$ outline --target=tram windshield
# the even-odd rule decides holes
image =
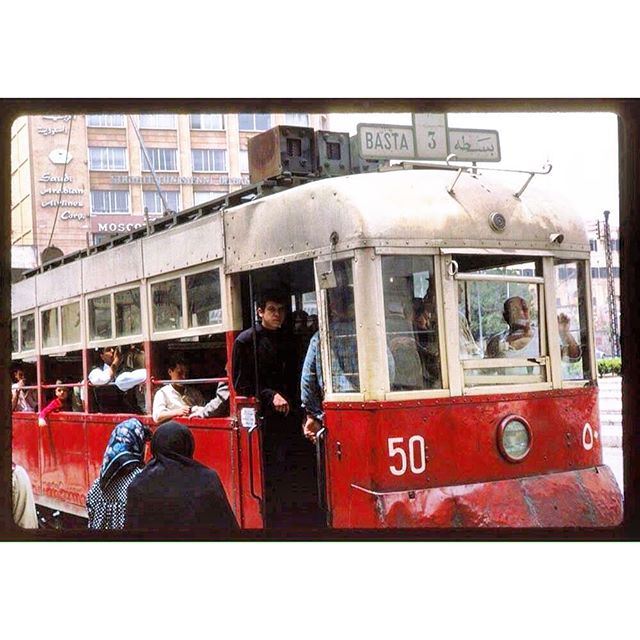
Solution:
[[[433,389],[442,388],[434,266],[434,256],[419,256],[382,256],[383,289],[387,348],[390,355],[388,359],[389,375],[392,391]]]
[[[544,284],[542,258],[524,260],[518,257],[476,256],[456,256],[459,330],[459,351],[464,373],[465,387],[509,383],[541,383],[550,381],[550,353],[547,332],[557,332],[563,380],[581,380],[589,377],[586,323],[584,265],[575,261],[555,261],[557,324],[545,319]]]

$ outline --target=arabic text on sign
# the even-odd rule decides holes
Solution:
[[[39,127],[37,130],[38,133],[44,136],[54,136],[54,135],[67,133],[67,130],[66,126],[56,127],[57,128],[49,127]]]
[[[44,115],[46,116],[42,116],[43,119],[56,121],[61,120],[65,122],[69,122],[74,116],[70,115],[54,116],[48,116]]]

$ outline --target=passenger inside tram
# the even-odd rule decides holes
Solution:
[[[71,390],[69,386],[55,386],[55,397],[38,413],[38,423],[40,427],[45,427],[49,424],[47,418],[52,412],[67,411],[72,411]],[[66,384],[61,380],[56,380],[56,385],[61,385]]]
[[[29,386],[29,381],[25,369],[22,365],[15,365],[12,369],[12,411],[29,412],[33,413],[38,409],[36,389],[25,389],[24,387]]]
[[[160,387],[155,393],[153,401],[153,410],[152,414],[154,422],[160,424],[176,418],[189,416],[193,407],[205,405],[205,401],[201,392],[195,386],[182,382],[189,378],[189,364],[182,353],[172,352],[169,357],[167,364],[167,372],[172,382]]]
[[[389,361],[391,391],[409,391],[427,389],[437,389],[442,387],[438,327],[438,317],[434,276],[433,256],[382,256],[383,288],[387,342],[392,357]]]
[[[229,384],[224,380],[216,382],[211,379],[227,378],[227,352],[224,334],[211,334],[194,337],[153,343],[153,368],[152,377],[159,380],[168,378],[169,366],[175,361],[176,353],[186,362],[188,372],[186,376],[198,383],[186,383],[181,385],[186,391],[185,403],[191,411],[183,416],[202,418],[223,417],[229,416]],[[173,377],[169,374],[169,379],[180,380],[178,374],[174,370]],[[158,388],[154,387],[155,396]],[[169,386],[175,386],[172,382]]]
[[[98,356],[99,360],[90,372],[88,378],[92,387],[94,403],[98,413],[128,413],[141,414],[145,413],[144,389],[143,384],[146,380],[147,374],[145,363],[144,352],[140,345],[129,345],[123,349],[119,347],[104,347],[98,349]]]

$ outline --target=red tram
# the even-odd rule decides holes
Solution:
[[[319,503],[325,525],[336,528],[616,526],[622,519],[622,497],[611,470],[603,464],[594,351],[588,240],[580,218],[560,199],[533,184],[519,195],[486,172],[457,167],[400,165],[382,171],[313,179],[268,180],[155,222],[150,227],[46,264],[12,286],[13,362],[28,375],[42,408],[58,379],[66,379],[80,410],[52,413],[43,427],[32,412],[13,412],[13,459],[28,470],[39,505],[84,518],[86,490],[97,476],[111,429],[132,412],[106,412],[98,390],[87,382],[97,348],[115,346],[144,354],[145,381],[140,419],[154,428],[149,409],[155,389],[166,380],[166,362],[172,351],[187,354],[191,369],[189,380],[211,398],[220,379],[233,380],[231,355],[234,339],[255,318],[255,294],[276,282],[285,284],[290,298],[289,315],[308,319],[295,336],[302,357],[318,320],[324,378],[324,427],[317,442],[317,482],[308,496]],[[256,399],[237,396],[231,389],[229,417],[184,419],[196,437],[196,459],[217,470],[242,528],[263,528],[265,507],[262,421]],[[520,350],[509,344],[505,300],[525,300],[528,346]],[[351,329],[339,328],[332,305],[337,297],[347,304]],[[350,339],[356,358],[350,371],[339,357],[340,343]]]

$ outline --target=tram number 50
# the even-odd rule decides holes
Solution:
[[[392,438],[388,438],[388,443],[389,457],[392,458],[399,456],[399,460],[395,460],[393,464],[389,466],[391,473],[396,476],[404,475],[409,468],[413,474],[418,474],[423,473],[426,469],[426,464],[427,460],[425,443],[423,437],[419,435],[414,435],[408,439],[406,449],[404,446],[404,438],[400,437]]]

